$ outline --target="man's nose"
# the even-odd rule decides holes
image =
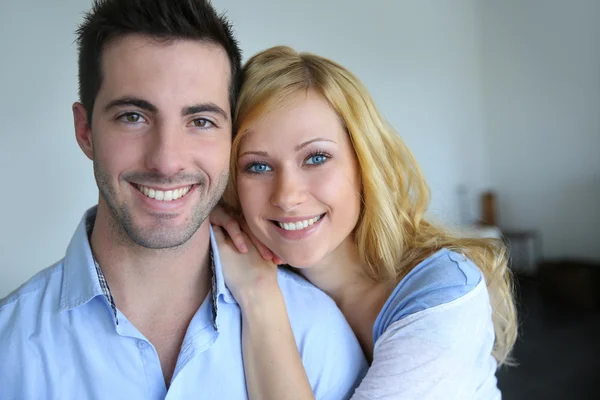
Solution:
[[[185,169],[184,160],[185,148],[184,144],[185,138],[185,133],[182,127],[178,127],[173,124],[161,123],[156,125],[154,129],[151,133],[146,156],[146,166],[151,170],[165,176],[173,176]]]

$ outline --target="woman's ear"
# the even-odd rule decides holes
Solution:
[[[93,145],[91,131],[91,127],[88,122],[87,112],[82,104],[78,102],[75,102],[72,107],[74,122],[75,133],[77,142],[84,153],[90,160],[93,160]]]

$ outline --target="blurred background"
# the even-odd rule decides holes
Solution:
[[[519,366],[499,370],[498,377],[505,399],[600,399],[597,369],[600,365],[600,53],[600,0],[460,0],[452,1],[430,0],[303,0],[213,0],[214,6],[231,18],[245,57],[278,43],[327,56],[349,68],[364,81],[386,119],[394,126],[415,154],[432,188],[431,216],[441,222],[473,234],[503,238],[511,248],[520,311],[521,335],[514,354]],[[5,179],[0,232],[0,299],[41,269],[60,259],[84,211],[98,201],[91,163],[80,151],[75,140],[70,105],[77,100],[77,78],[75,30],[91,0],[2,0],[0,10],[0,170]]]

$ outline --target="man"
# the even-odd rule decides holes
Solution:
[[[207,217],[223,193],[227,180],[232,128],[232,116],[240,80],[240,52],[226,19],[217,16],[209,3],[199,0],[105,0],[96,2],[78,32],[80,102],[73,105],[76,139],[83,152],[92,160],[100,195],[98,205],[85,214],[62,261],[44,270],[0,302],[0,399],[234,399],[247,398],[241,350],[241,323],[239,309],[223,281],[219,256]],[[296,338],[316,398],[337,399],[349,397],[366,364],[358,343],[338,309],[328,297],[291,272],[280,272],[280,280]]]

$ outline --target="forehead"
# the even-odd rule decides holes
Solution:
[[[286,144],[295,145],[299,142],[314,137],[320,137],[333,140],[338,142],[346,138],[347,134],[340,119],[335,111],[323,96],[313,91],[309,91],[296,94],[264,115],[248,125],[248,133],[243,141],[242,146],[264,145],[270,143],[277,146]]]
[[[163,40],[141,35],[126,35],[106,45],[102,57],[102,83],[99,95],[103,94],[109,97],[118,97],[123,95],[140,97],[160,104],[161,100],[167,104],[203,101],[213,101],[228,111],[228,91],[230,76],[230,67],[228,58],[225,52],[220,46],[197,40],[179,39]]]

